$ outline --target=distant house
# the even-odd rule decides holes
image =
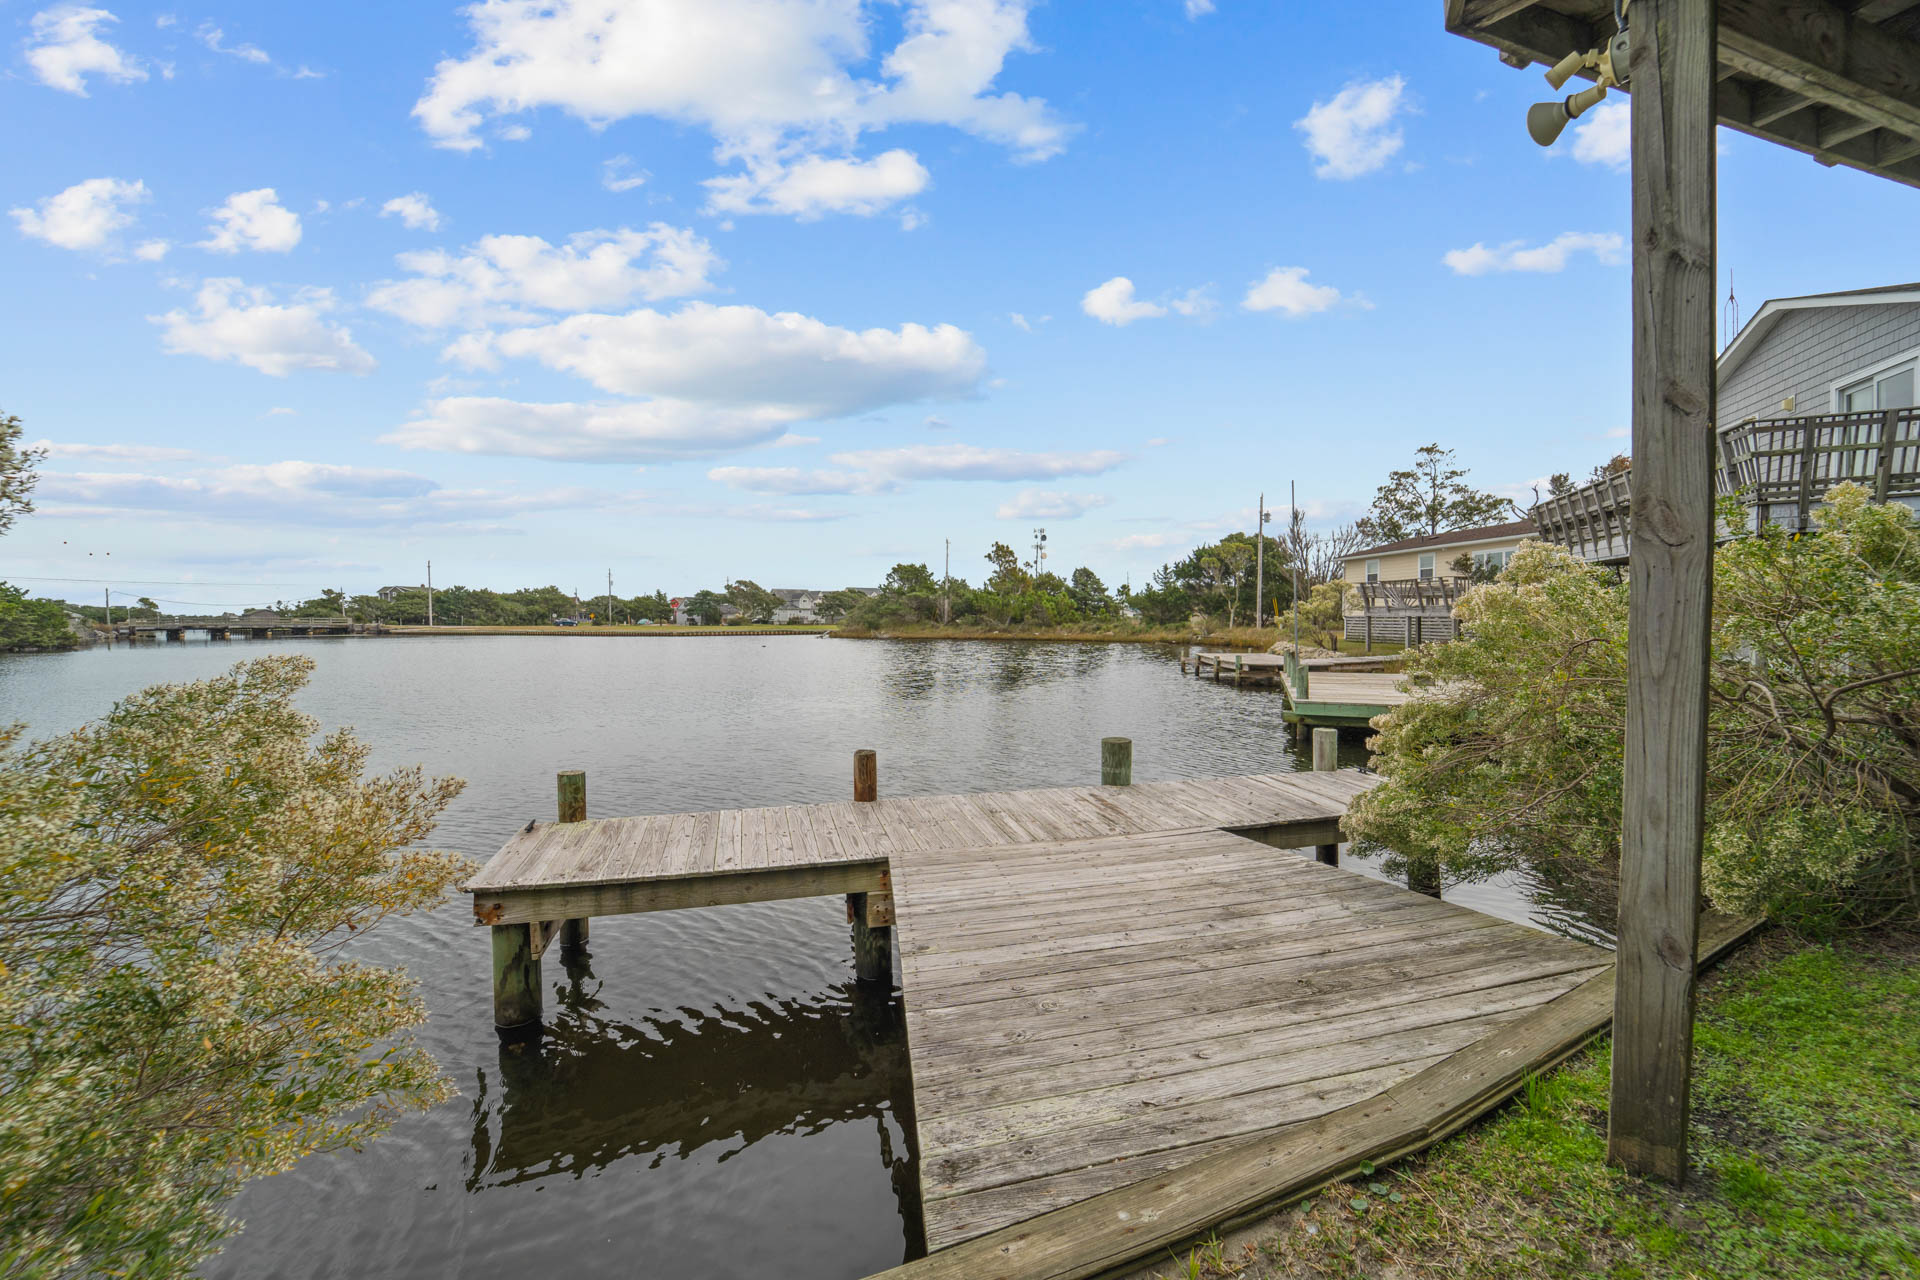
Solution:
[[[776,624],[808,624],[818,622],[817,609],[824,591],[797,589],[776,589],[771,592],[782,600],[782,605],[774,611],[773,620]]]
[[[1343,580],[1348,584],[1344,624],[1347,639],[1382,640],[1411,644],[1454,636],[1453,605],[1473,585],[1471,573],[1476,570],[1502,569],[1522,542],[1537,536],[1532,518],[1406,539],[1367,548],[1344,558]]]
[[[1803,530],[1826,489],[1843,480],[1857,480],[1881,500],[1920,505],[1920,283],[1768,300],[1725,348],[1718,360],[1717,490],[1742,499],[1749,527],[1771,522]],[[1543,500],[1532,513],[1542,536],[1595,563],[1623,564],[1631,555],[1631,471]]]
[[[381,600],[391,602],[402,594],[415,591],[423,592],[427,590],[425,583],[417,586],[392,585],[379,588],[376,593]]]

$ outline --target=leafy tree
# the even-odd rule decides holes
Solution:
[[[726,616],[726,609],[731,603],[725,595],[708,590],[702,590],[685,601],[685,609],[690,621],[704,625],[718,625]]]
[[[740,580],[727,583],[725,590],[727,601],[738,610],[744,622],[760,624],[771,623],[775,613],[784,603],[778,595],[749,580]]]
[[[10,651],[72,648],[79,640],[70,630],[65,609],[58,601],[29,598],[23,590],[0,581],[0,650]]]
[[[1920,914],[1920,528],[1904,506],[1870,504],[1863,488],[1848,483],[1829,492],[1816,537],[1796,537],[1772,525],[1720,547],[1716,557],[1708,752],[1708,807],[1702,884],[1717,907],[1732,912],[1760,911],[1809,930]],[[1427,692],[1386,716],[1375,747],[1386,782],[1355,804],[1352,827],[1360,836],[1464,879],[1528,861],[1568,857],[1611,874],[1619,857],[1626,689],[1627,585],[1552,545],[1527,543],[1496,582],[1470,593],[1455,610],[1465,638],[1412,654],[1407,670]]]
[[[1419,448],[1411,468],[1391,472],[1386,483],[1379,487],[1368,514],[1356,523],[1362,539],[1373,545],[1489,524],[1515,517],[1513,503],[1490,493],[1476,490],[1464,482],[1469,472],[1453,465],[1454,454],[1435,443]]]
[[[32,513],[33,507],[30,495],[37,482],[36,466],[45,456],[45,450],[21,448],[19,443],[23,432],[23,422],[15,415],[0,412],[0,534],[8,532],[17,516]]]
[[[848,617],[853,611],[865,603],[868,598],[863,592],[850,588],[824,592],[816,608],[816,615],[824,621],[837,622]]]
[[[1001,596],[1017,595],[1026,590],[1032,580],[1015,552],[1006,544],[995,541],[985,557],[993,570],[986,583],[987,589]]]
[[[221,1207],[247,1178],[283,1171],[308,1153],[357,1146],[386,1130],[398,1115],[435,1104],[453,1093],[431,1056],[404,1034],[426,1014],[408,975],[350,958],[351,945],[389,917],[432,908],[473,866],[462,857],[418,848],[462,784],[411,770],[364,778],[369,749],[342,730],[313,743],[315,723],[292,706],[313,665],[304,657],[278,656],[241,664],[219,679],[150,689],[121,701],[104,720],[52,740],[23,746],[14,729],[0,735],[0,990],[0,1138],[6,1209],[0,1216],[0,1251],[9,1275],[187,1277],[236,1227]]]
[[[1080,613],[1086,616],[1098,616],[1112,612],[1114,606],[1104,583],[1092,569],[1083,566],[1073,571],[1067,589]]]

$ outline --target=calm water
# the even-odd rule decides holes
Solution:
[[[892,1265],[919,1251],[909,1074],[897,997],[857,991],[841,901],[813,900],[594,920],[590,958],[569,969],[552,950],[544,966],[550,1036],[536,1052],[502,1050],[491,1028],[487,940],[460,901],[430,916],[383,925],[368,958],[405,966],[420,982],[432,1016],[420,1034],[462,1094],[362,1152],[320,1157],[248,1188],[233,1207],[247,1228],[207,1270],[212,1277],[459,1277],[477,1269],[539,1272],[561,1263],[585,1273],[844,1280]],[[0,721],[25,721],[36,735],[76,726],[146,684],[206,677],[253,653],[302,651],[318,663],[301,705],[327,727],[350,725],[375,746],[375,769],[416,763],[469,781],[434,843],[484,858],[530,818],[552,818],[556,770],[585,768],[592,816],[846,799],[855,748],[878,750],[883,795],[1097,783],[1099,737],[1132,736],[1137,781],[1302,768],[1286,738],[1277,693],[1181,679],[1174,651],[1133,646],[859,642],[798,638],[424,637],[180,644],[0,658]],[[1542,914],[1519,885],[1496,883],[1447,896],[1514,919]],[[1342,763],[1365,758],[1349,734]]]

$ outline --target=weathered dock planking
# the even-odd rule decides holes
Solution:
[[[1607,953],[1217,831],[1043,842],[983,858],[964,850],[906,852],[893,865],[927,1242],[935,1250],[1186,1164],[1248,1135],[1304,1121],[1381,1093],[1577,987],[1612,963]]]
[[[1088,1280],[1166,1253],[1206,1234],[1255,1219],[1262,1213],[1425,1148],[1481,1117],[1523,1087],[1528,1078],[1562,1061],[1606,1031],[1613,1018],[1614,971],[1610,964],[1565,994],[1514,1018],[1477,1041],[1372,1095],[1304,1120],[1219,1144],[1184,1164],[984,1234],[881,1273],[868,1280]],[[1736,947],[1759,926],[1759,920],[1705,917],[1700,927],[1696,962],[1705,967]]]
[[[902,853],[958,849],[979,851],[1044,842],[1186,830],[1243,830],[1312,846],[1338,838],[1338,823],[1352,798],[1376,780],[1358,773],[1287,774],[944,796],[883,797],[871,802],[844,802],[549,823],[529,822],[467,883],[477,924],[499,925],[843,893],[887,893],[889,860]]]
[[[904,1269],[931,1276],[1089,1276],[1263,1202],[1299,1193],[1367,1158],[1415,1148],[1471,1117],[1604,1025],[1610,955],[1323,864],[1336,860],[1341,817],[1377,777],[1349,770],[1131,784],[1131,742],[1101,743],[1103,786],[881,799],[872,753],[856,757],[854,802],[586,820],[584,777],[561,774],[558,823],[528,823],[470,883],[476,924],[493,926],[496,1022],[510,1035],[539,1024],[541,954],[552,940],[581,947],[590,916],[845,892],[860,979],[890,978],[894,932],[899,935],[924,1220],[931,1256]],[[1333,730],[1316,733],[1316,769],[1333,764]],[[1315,846],[1322,861],[1284,851]]]

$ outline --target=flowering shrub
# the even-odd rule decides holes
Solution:
[[[431,1057],[402,1034],[425,1014],[405,973],[352,960],[348,945],[387,918],[433,906],[470,868],[459,856],[415,848],[463,784],[410,770],[363,778],[368,749],[343,730],[314,743],[315,723],[291,706],[312,667],[308,658],[280,656],[243,663],[218,679],[149,689],[118,704],[104,720],[66,736],[26,746],[15,729],[0,732],[0,1191],[0,1271],[11,1276],[186,1276],[236,1228],[220,1207],[245,1178],[284,1170],[308,1153],[360,1145],[406,1110],[426,1108],[452,1093]]]
[[[1714,905],[1729,912],[1760,912],[1814,932],[1917,913],[1916,851],[1920,844],[1920,528],[1905,506],[1870,504],[1864,489],[1849,483],[1828,493],[1816,536],[1798,537],[1773,526],[1723,545],[1716,557],[1703,886]],[[1527,543],[1496,582],[1470,593],[1455,611],[1465,638],[1412,655],[1407,666],[1420,695],[1380,720],[1374,745],[1387,781],[1356,804],[1351,825],[1357,837],[1395,851],[1396,860],[1436,861],[1454,881],[1484,875],[1522,861],[1567,857],[1614,867],[1619,853],[1626,668],[1627,585],[1556,546]]]

